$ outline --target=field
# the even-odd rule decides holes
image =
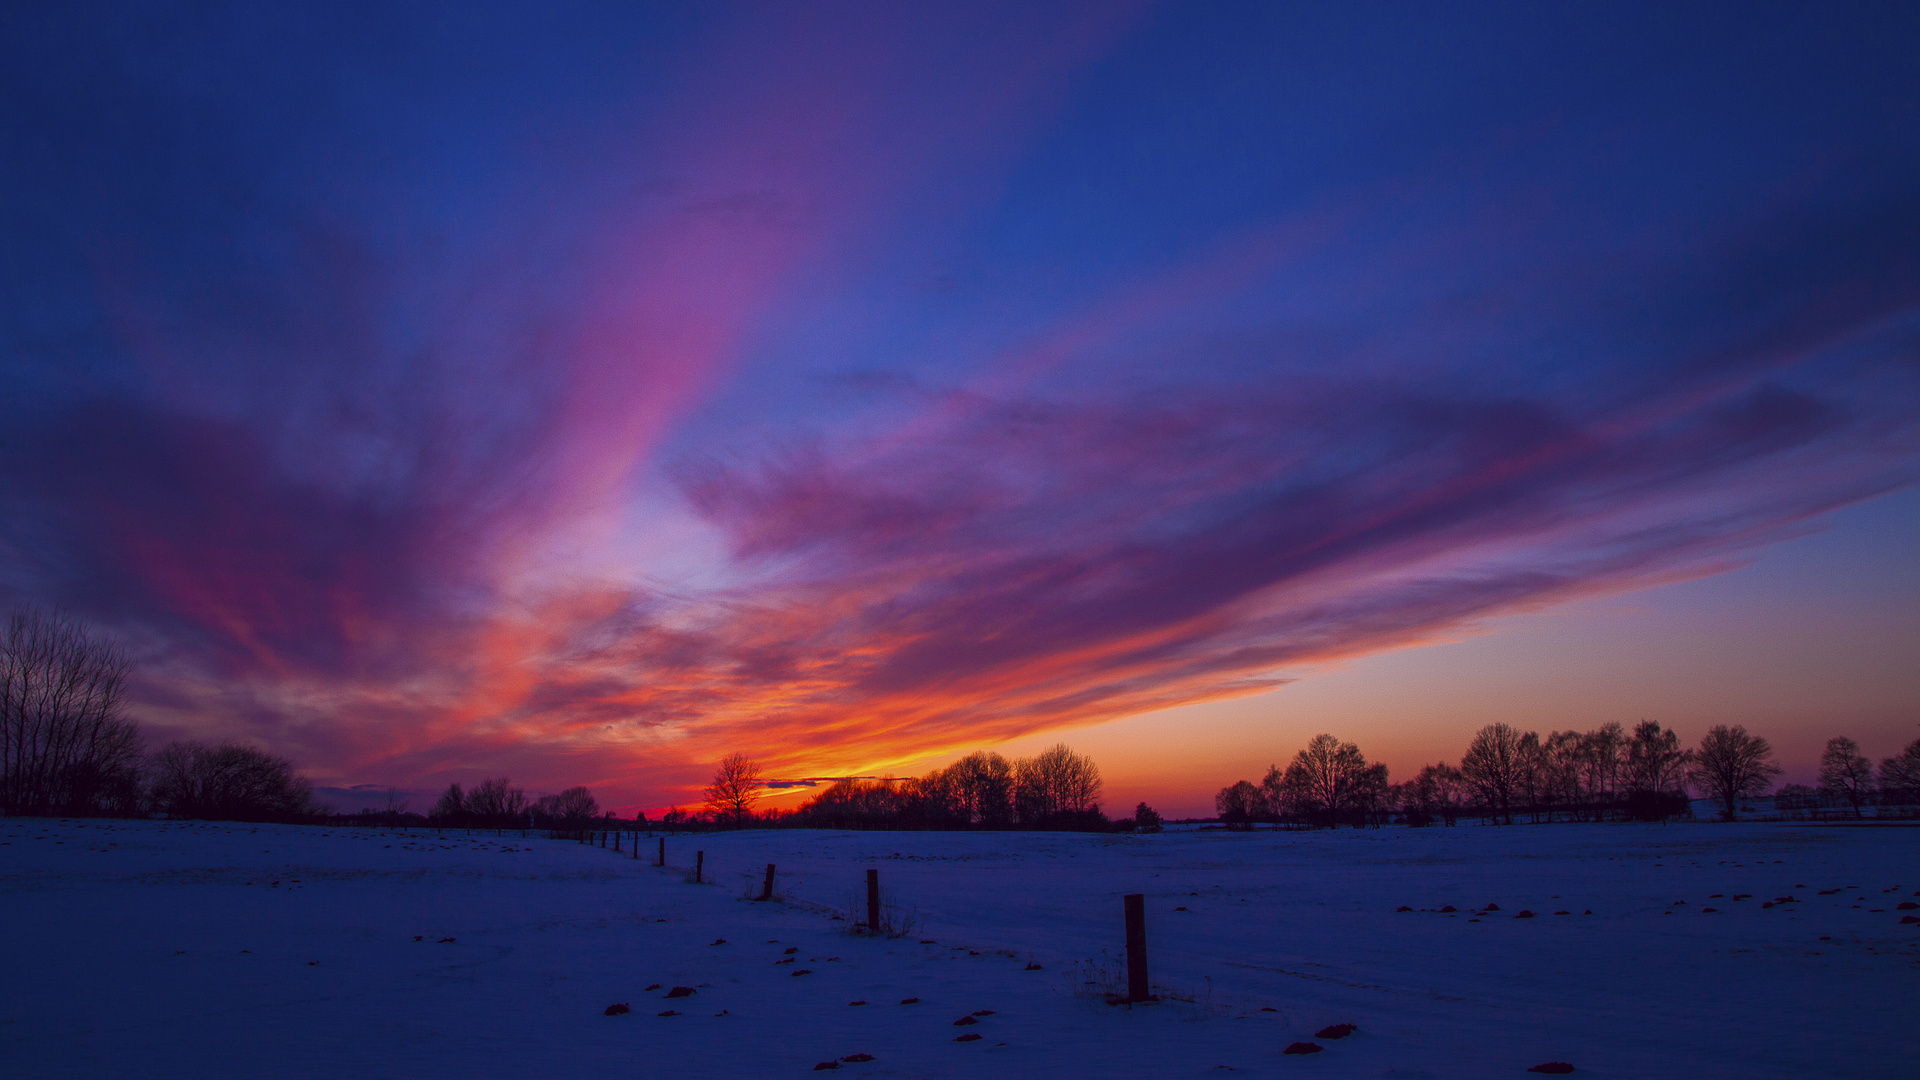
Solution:
[[[117,1076],[797,1076],[840,1058],[839,1075],[883,1077],[1090,1076],[1512,1077],[1557,1059],[1592,1077],[1911,1077],[1920,1073],[1920,929],[1898,905],[1920,897],[1920,829],[1777,825],[1567,825],[1237,834],[1191,830],[1144,836],[776,832],[669,837],[669,870],[595,846],[521,837],[193,823],[0,819],[0,1074],[12,1077]],[[1144,892],[1157,1004],[1112,1007],[1099,992],[1120,976],[1122,894]],[[850,908],[868,867],[878,868],[896,919],[915,921],[905,937],[854,938],[832,914]],[[768,862],[778,868],[776,901],[749,901]],[[687,881],[696,850],[705,851],[708,885]],[[1313,1037],[1335,1022],[1358,1025],[1345,1040]],[[1296,1040],[1325,1047],[1312,1056],[1281,1053]]]

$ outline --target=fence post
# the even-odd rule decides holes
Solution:
[[[665,858],[665,837],[658,837],[658,857],[657,866],[663,869],[666,865]]]
[[[1144,918],[1144,894],[1128,894],[1124,897],[1125,931],[1129,992],[1128,999],[1131,1003],[1156,1000],[1151,996],[1147,963]]]
[[[697,851],[696,856],[696,883],[703,883],[703,873],[704,851]]]
[[[775,864],[767,864],[762,892],[759,899],[763,901],[771,900],[773,888],[775,876]]]
[[[880,909],[878,869],[867,869],[866,874],[867,896],[867,924],[870,933],[877,934],[880,929]]]

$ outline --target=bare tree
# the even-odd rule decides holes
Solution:
[[[1916,739],[1906,747],[1900,755],[1882,760],[1879,778],[1879,785],[1883,798],[1901,804],[1920,803],[1920,739]]]
[[[1742,726],[1716,725],[1707,733],[1695,754],[1690,776],[1709,796],[1722,802],[1726,819],[1736,818],[1738,798],[1766,793],[1771,786],[1771,779],[1782,771],[1771,761],[1772,751],[1767,739],[1751,735]]]
[[[308,779],[295,773],[289,760],[233,741],[211,746],[194,741],[175,741],[155,754],[152,762],[154,803],[172,816],[227,820],[270,820],[304,816],[316,812]]]
[[[1692,752],[1681,748],[1678,732],[1661,728],[1659,722],[1642,720],[1635,728],[1626,750],[1625,781],[1629,790],[1660,794],[1676,792],[1683,789]]]
[[[1361,808],[1383,796],[1386,780],[1384,767],[1370,766],[1355,744],[1341,742],[1328,733],[1315,736],[1296,756],[1285,771],[1282,784],[1290,809],[1310,820],[1322,820],[1331,827],[1336,825],[1342,812]]]
[[[1423,824],[1438,816],[1449,826],[1455,825],[1461,806],[1466,783],[1460,771],[1444,762],[1424,766],[1416,776],[1403,787],[1404,808],[1409,812],[1410,824]],[[1417,822],[1411,819],[1416,813],[1420,817]]]
[[[1523,790],[1530,750],[1524,736],[1516,729],[1504,723],[1495,723],[1482,728],[1472,740],[1459,770],[1484,806],[1511,824],[1513,801]]]
[[[429,814],[429,818],[435,820],[457,821],[463,819],[466,813],[465,796],[461,785],[457,783],[450,783],[449,788],[442,794]]]
[[[65,617],[36,609],[14,612],[0,636],[0,807],[11,813],[87,813],[110,809],[128,812],[138,800],[140,741],[136,725],[119,714],[131,665],[119,647]]]
[[[1850,805],[1856,818],[1863,817],[1862,804],[1871,796],[1873,788],[1873,766],[1871,760],[1862,754],[1857,743],[1845,736],[1836,736],[1828,741],[1821,759],[1819,773],[1819,786],[1822,791]]]
[[[601,810],[590,789],[583,786],[575,786],[554,795],[543,797],[536,802],[534,809],[544,816],[564,821],[582,821],[600,816]]]
[[[742,823],[750,816],[753,803],[760,797],[761,768],[744,754],[734,753],[724,757],[717,768],[712,782],[705,790],[705,802],[718,820],[731,820],[737,824]]]
[[[944,771],[948,789],[953,798],[957,812],[970,822],[989,827],[1003,827],[1011,822],[1013,814],[1012,801],[1013,787],[1012,766],[1003,756],[990,752],[975,752],[955,762]]]
[[[1581,797],[1588,806],[1589,816],[1598,821],[1619,796],[1619,786],[1628,740],[1620,723],[1610,722],[1582,734],[1579,739],[1581,771]]]
[[[499,825],[511,824],[517,821],[523,825],[529,806],[523,790],[512,787],[507,777],[485,778],[465,794],[464,811],[473,819]]]
[[[1090,758],[1078,754],[1063,744],[1058,744],[1034,757],[1020,760],[1013,768],[1015,811],[1023,824],[1043,824],[1062,815],[1082,815],[1099,810],[1099,798],[1103,785],[1097,766]]]
[[[1577,816],[1585,797],[1585,741],[1580,733],[1572,731],[1551,733],[1541,745],[1538,788],[1549,821],[1553,820],[1555,807],[1565,807],[1570,817]]]
[[[1230,828],[1251,828],[1254,819],[1265,814],[1265,804],[1259,788],[1250,782],[1242,780],[1221,789],[1216,795],[1216,809],[1223,823]]]
[[[1285,772],[1275,764],[1271,764],[1258,786],[1258,799],[1254,806],[1254,817],[1277,820],[1290,803],[1286,789]]]

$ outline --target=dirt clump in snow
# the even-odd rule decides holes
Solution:
[[[1313,1043],[1296,1041],[1288,1045],[1282,1052],[1286,1055],[1304,1055],[1320,1053],[1325,1048]]]
[[[610,1016],[623,1015],[631,1012],[631,1006],[627,1003],[622,1002],[609,1005],[604,1010],[603,1015]]]
[[[955,1037],[954,1042],[965,1042],[978,1041],[984,1037],[976,1033],[969,1033]]]
[[[1531,1067],[1527,1071],[1534,1073],[1557,1074],[1569,1074],[1575,1071],[1574,1067],[1569,1063],[1558,1061],[1550,1061]]]
[[[1315,1037],[1323,1039],[1336,1040],[1345,1038],[1357,1032],[1357,1026],[1351,1023],[1340,1023],[1325,1027],[1315,1032]]]
[[[695,988],[684,986],[674,986],[665,996],[669,999],[682,998],[692,996],[697,992]]]

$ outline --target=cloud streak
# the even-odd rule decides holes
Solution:
[[[650,806],[684,796],[702,761],[748,746],[781,776],[875,774],[954,749],[1276,687],[1307,665],[1438,639],[1481,618],[1723,569],[1838,507],[1912,483],[1920,473],[1920,244],[1910,212],[1920,173],[1897,161],[1829,163],[1733,193],[1735,205],[1655,243],[1642,239],[1666,211],[1611,222],[1551,209],[1618,182],[1492,156],[1464,170],[1396,159],[1367,180],[1289,192],[1258,213],[1218,211],[1192,242],[1125,260],[1023,254],[1033,218],[1076,212],[1033,174],[1055,144],[1110,121],[1101,87],[1137,70],[1160,37],[1103,8],[1030,21],[1010,44],[993,17],[878,15],[800,22],[786,9],[678,29],[615,27],[572,84],[528,49],[478,42],[507,69],[506,113],[418,123],[355,110],[339,79],[344,49],[284,58],[327,86],[289,135],[135,65],[129,43],[88,42],[101,90],[9,141],[49,148],[16,178],[60,214],[7,227],[75,261],[20,285],[8,334],[20,395],[2,410],[0,581],[9,596],[62,602],[122,632],[145,658],[139,710],[154,729],[266,741],[332,780],[414,785],[502,770],[549,788],[584,781]],[[168,138],[119,136],[130,150],[177,153],[144,187],[116,186],[62,131],[95,130],[121,100],[146,100]],[[360,55],[388,99],[429,104],[463,84],[445,71],[403,75]],[[932,298],[898,286],[930,265],[972,285]],[[321,145],[341,162],[296,182]],[[58,73],[41,66],[12,77],[44,91]]]

